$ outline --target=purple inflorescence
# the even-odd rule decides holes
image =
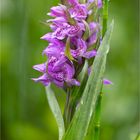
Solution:
[[[50,13],[48,13],[48,15],[54,17],[46,22],[50,23],[50,27],[52,30],[52,32],[46,34],[40,38],[49,42],[48,48],[47,46],[43,51],[43,55],[46,55],[48,58],[47,62],[37,65],[33,66],[34,69],[42,73],[42,74],[43,75],[38,78],[33,78],[34,81],[43,83],[46,87],[49,83],[53,83],[59,87],[70,86],[74,85],[79,86],[80,82],[75,78],[77,77],[75,74],[79,63],[80,66],[83,61],[83,60],[92,58],[97,55],[96,54],[96,49],[92,48],[92,47],[97,41],[99,39],[98,34],[100,30],[100,26],[98,22],[88,22],[87,20],[90,15],[91,15],[92,11],[91,9],[88,9],[89,5],[94,2],[94,0],[88,0],[88,2],[84,4],[79,3],[78,0],[67,0],[67,4],[65,5],[60,4],[60,5],[51,8]],[[99,1],[95,1],[96,4],[98,9],[102,7],[102,0],[97,0]],[[86,39],[84,37],[87,32]],[[89,34],[88,32],[88,28],[90,32]],[[68,44],[67,42],[68,38],[69,40]],[[66,47],[67,49],[68,52],[66,52]],[[87,23],[86,25],[84,24]],[[69,55],[66,54],[68,53]],[[68,56],[70,55],[71,57]]]

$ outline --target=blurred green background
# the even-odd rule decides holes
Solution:
[[[48,19],[47,12],[49,12],[50,7],[57,4],[60,0],[41,0],[37,1],[31,0],[0,0],[0,12],[1,24],[0,33],[1,39],[0,43],[1,48],[0,52],[1,60],[0,58],[1,70],[1,112],[2,140],[57,140],[58,135],[56,123],[47,103],[44,87],[40,84],[37,84],[30,80],[30,78],[39,76],[40,74],[32,69],[32,65],[44,62],[46,58],[41,55],[43,49],[47,46],[47,42],[40,40],[40,37],[51,30],[40,22]],[[104,94],[102,108],[101,139],[102,140],[133,140],[138,131],[138,114],[139,110],[138,105],[138,55],[138,1],[136,0],[130,1],[132,0],[111,0],[109,9],[110,19],[115,19],[115,26],[112,39],[110,52],[108,58],[107,67],[105,77],[113,81],[114,85],[104,87]],[[65,96],[60,89],[54,88],[62,109],[63,109],[65,101]]]

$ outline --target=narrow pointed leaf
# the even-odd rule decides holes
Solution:
[[[87,135],[85,140],[98,140],[100,135],[100,120],[101,110],[101,106],[102,94],[101,92],[96,103],[96,109],[95,114],[93,113],[91,118],[88,130]]]
[[[68,36],[66,43],[65,54],[71,61],[75,59],[73,57],[71,54],[70,49],[70,38]]]
[[[79,107],[76,112],[70,125],[66,133],[63,138],[63,140],[84,140],[85,136],[86,136],[89,124],[91,117],[95,112],[95,107],[98,97],[102,83],[102,78],[105,70],[106,58],[107,54],[109,50],[109,46],[111,35],[113,28],[114,22],[112,22],[108,29],[100,46],[98,50],[97,55],[95,59],[93,64],[91,73],[86,85],[83,95],[80,102]]]
[[[84,19],[83,22],[86,28],[85,33],[83,35],[83,40],[87,40],[89,37],[91,33],[90,32],[90,28],[88,24]]]
[[[64,122],[63,119],[61,111],[58,103],[54,93],[50,87],[49,85],[47,88],[46,86],[46,93],[49,105],[54,116],[56,120],[58,126],[59,132],[59,140],[61,140],[65,132]]]

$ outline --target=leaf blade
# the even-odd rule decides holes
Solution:
[[[67,56],[71,61],[75,59],[73,57],[71,54],[70,49],[70,38],[68,36],[66,43],[65,56]]]
[[[99,90],[101,86],[102,82],[102,78],[105,70],[106,58],[107,54],[109,50],[109,44],[114,23],[113,20],[110,26],[110,27],[106,33],[101,45],[100,45],[97,56],[96,57],[92,67],[93,71],[92,71],[90,76],[87,82],[87,84],[84,91],[79,107],[76,113],[75,114],[71,124],[63,138],[63,140],[83,140],[86,135],[91,117],[94,112],[95,112],[95,105],[100,91]],[[78,128],[77,130],[75,129]]]
[[[58,126],[59,136],[59,140],[61,140],[65,132],[64,121],[62,115],[61,110],[58,103],[54,93],[50,87],[50,85],[44,89],[46,89],[46,94],[49,105],[52,112],[56,120],[56,122]]]

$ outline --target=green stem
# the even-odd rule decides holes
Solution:
[[[97,101],[97,104],[95,114],[95,126],[94,133],[95,131],[93,138],[94,136],[94,140],[99,140],[100,136],[100,125],[101,113],[101,109],[102,95],[102,89],[103,85],[102,85],[99,97]],[[107,30],[108,15],[108,0],[103,0],[103,25],[102,36],[103,38]]]
[[[99,140],[100,136],[100,126],[101,112],[101,108],[102,96],[102,92],[100,92],[99,99],[98,97],[97,104],[95,114],[95,125],[94,123],[95,127],[94,132],[95,132],[93,138],[94,136],[94,140]]]
[[[80,87],[75,87],[72,92],[71,95],[72,93],[71,102],[70,100],[71,114],[71,119],[72,119],[74,114],[76,110],[77,105],[79,102],[82,96],[82,94],[84,90],[88,79],[88,75],[87,70],[84,74],[83,79],[80,81],[82,81]]]
[[[63,118],[64,117],[65,128],[67,129],[69,124],[71,120],[70,116],[71,116],[70,102],[70,98],[71,92],[70,94],[70,89],[67,89],[67,94],[66,92],[67,96],[66,94],[67,98],[66,96],[66,102],[64,112]]]
[[[107,29],[108,13],[108,0],[103,0],[103,25],[102,36],[104,36]]]
[[[67,129],[69,124],[70,124],[71,121],[76,110],[76,107],[78,103],[79,102],[82,95],[82,93],[84,89],[88,78],[86,77],[88,77],[87,72],[84,74],[84,78],[83,79],[80,87],[73,87],[73,89],[67,89],[67,96],[65,108],[64,115],[65,128]]]

